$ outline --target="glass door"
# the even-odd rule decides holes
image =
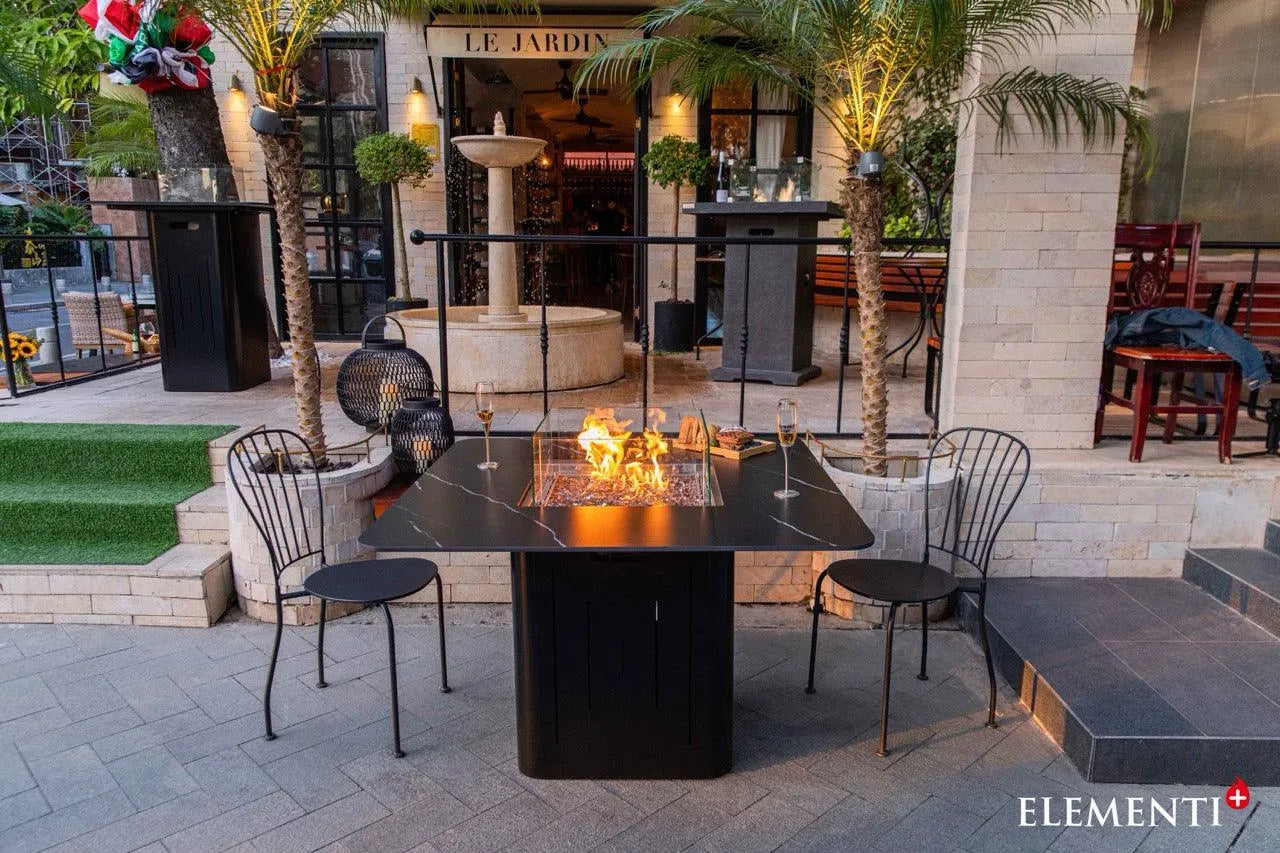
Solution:
[[[297,72],[303,140],[304,202],[307,230],[307,259],[312,285],[317,337],[327,338],[357,336],[369,318],[383,314],[391,286],[393,262],[389,188],[364,184],[355,171],[353,151],[360,138],[387,129],[384,59],[381,39],[374,37],[326,36],[310,51]]]

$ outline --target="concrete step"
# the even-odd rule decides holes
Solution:
[[[1230,784],[1237,775],[1259,785],[1280,785],[1280,683],[1274,662],[1280,657],[1280,640],[1185,580],[1177,578],[997,578],[990,581],[985,616],[996,671],[1016,690],[1034,718],[1088,781],[1133,784]],[[975,596],[964,595],[959,608],[963,626],[973,634],[979,625]]]
[[[1273,553],[1280,554],[1280,521],[1274,520],[1267,521],[1264,540],[1264,548]]]
[[[231,604],[233,593],[230,553],[225,545],[182,543],[143,565],[0,565],[0,622],[39,622],[206,627],[216,622]]]
[[[1268,549],[1248,548],[1196,548],[1187,550],[1184,560],[1183,577],[1273,635],[1280,636],[1280,555]]]
[[[180,543],[226,546],[229,542],[229,531],[225,485],[218,483],[175,506]]]

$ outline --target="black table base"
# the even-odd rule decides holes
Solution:
[[[722,552],[544,552],[512,554],[512,567],[519,768],[534,778],[712,778],[731,769],[733,669],[733,554]]]

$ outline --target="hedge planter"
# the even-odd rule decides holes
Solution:
[[[375,551],[360,544],[358,538],[373,520],[373,496],[388,484],[394,474],[390,447],[378,447],[372,451],[368,460],[363,460],[351,467],[320,474],[325,509],[324,532],[326,556],[331,563],[375,557]],[[236,493],[231,480],[235,470],[228,469],[227,498],[234,584],[241,608],[250,617],[269,622],[275,621],[275,595],[270,559],[265,543]],[[284,622],[290,625],[309,625],[317,623],[319,601],[309,597],[284,602]],[[312,558],[287,568],[281,580],[281,589],[288,590],[300,588],[303,578],[319,567],[316,559]],[[335,618],[360,610],[361,606],[331,602],[327,608],[327,618]],[[310,501],[306,513],[313,541],[317,541],[319,522],[315,501]]]
[[[654,333],[653,348],[659,352],[687,352],[693,349],[695,338],[694,330],[696,317],[695,304],[689,301],[662,301],[654,304]]]
[[[920,560],[924,546],[924,517],[926,482],[923,472],[913,477],[871,477],[843,467],[862,468],[860,459],[823,459],[823,467],[876,536],[876,543],[870,548],[854,553],[814,552],[811,584],[834,561],[847,558]],[[884,607],[826,581],[822,590],[824,610],[842,618],[878,624],[882,623]],[[937,462],[929,483],[933,541],[938,541],[943,533],[944,514],[941,510],[956,472],[943,461]],[[950,603],[941,599],[929,604],[930,621],[944,618]],[[909,606],[900,608],[899,621],[919,622],[919,607]]]

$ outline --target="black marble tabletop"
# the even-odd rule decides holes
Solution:
[[[475,467],[484,457],[484,439],[460,439],[360,536],[363,543],[383,551],[496,551],[519,552],[570,550],[617,551],[858,550],[872,545],[874,536],[805,446],[797,445],[791,449],[791,483],[800,495],[784,501],[772,495],[783,483],[783,459],[780,451],[736,461],[712,457],[724,505],[715,507],[524,507],[519,504],[532,478],[531,440],[505,437],[492,440],[492,455],[501,467],[487,471]],[[674,461],[684,453],[675,450]]]

